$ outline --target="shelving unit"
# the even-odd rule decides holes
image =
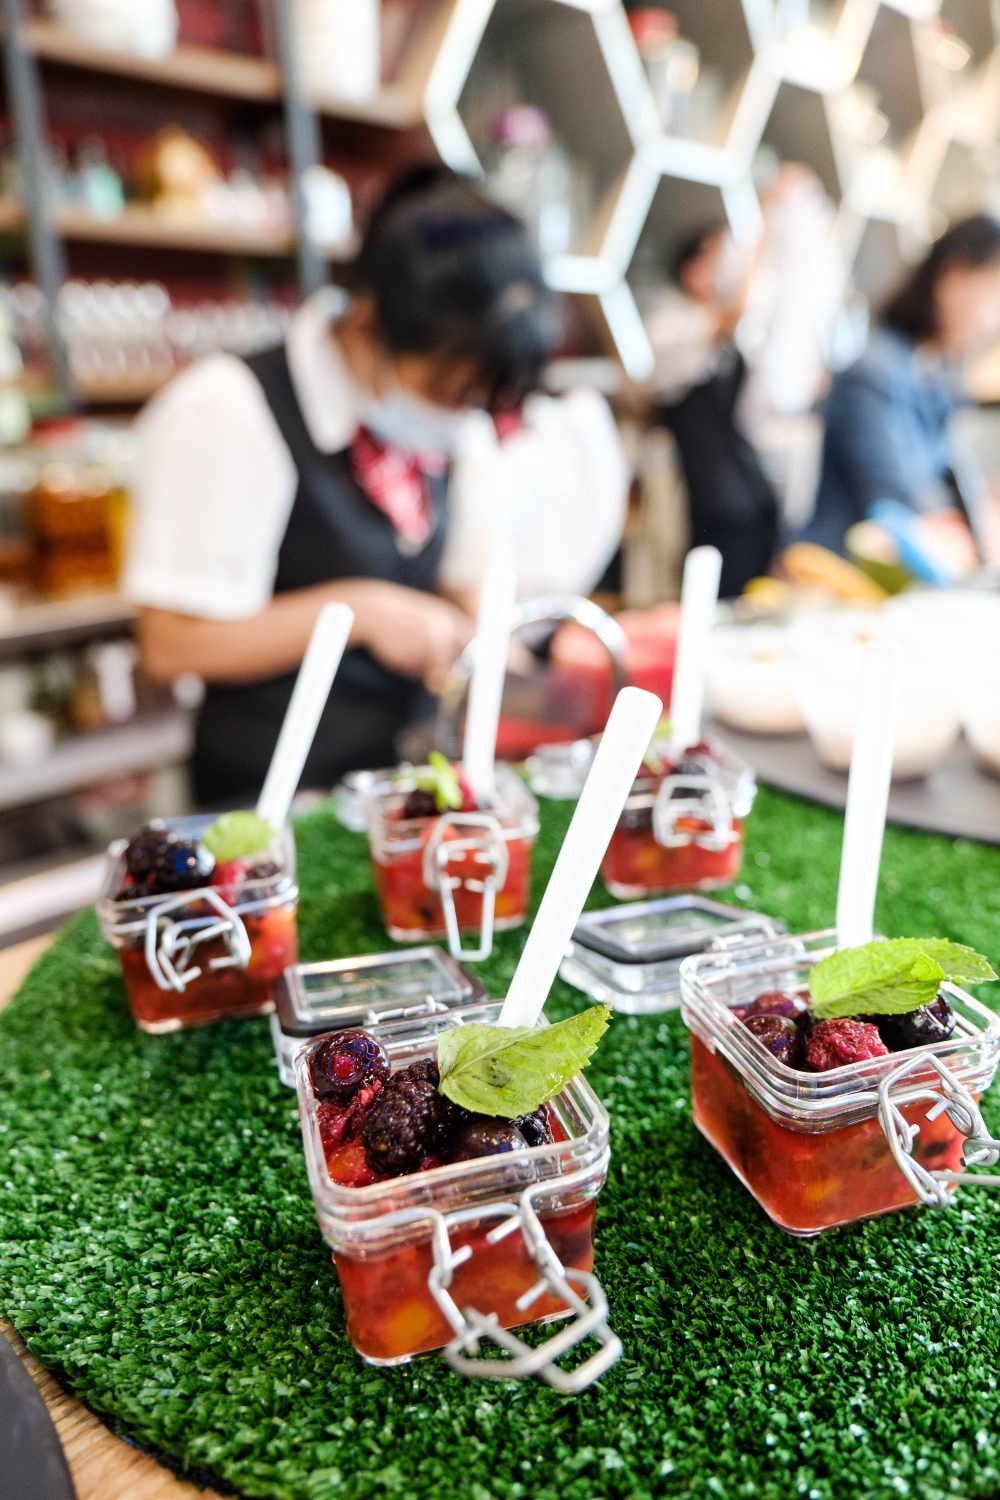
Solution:
[[[62,600],[48,600],[22,605],[6,615],[0,615],[0,662],[8,661],[31,651],[62,648],[80,641],[107,635],[128,633],[136,616],[136,609],[119,593],[84,595]]]

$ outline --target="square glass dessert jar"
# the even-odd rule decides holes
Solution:
[[[287,825],[257,862],[258,876],[232,885],[220,884],[160,895],[123,898],[126,840],[110,845],[97,911],[103,935],[117,951],[132,1012],[139,1027],[155,1034],[220,1020],[254,1016],[273,1010],[273,982],[298,959],[297,924],[298,893],[294,837]],[[166,820],[166,827],[183,837],[197,838],[216,818],[207,814]]]
[[[333,1181],[328,1169],[310,1061],[322,1038],[303,1047],[294,1061],[308,1175],[320,1229],[331,1249],[341,1285],[349,1334],[358,1353],[372,1365],[395,1365],[445,1345],[448,1362],[464,1373],[500,1377],[534,1373],[563,1390],[581,1389],[618,1358],[621,1346],[604,1322],[608,1306],[593,1274],[595,1201],[607,1177],[609,1117],[592,1090],[579,1074],[547,1107],[553,1140],[547,1145],[443,1165],[359,1187]],[[489,1002],[456,1008],[433,1016],[381,1023],[366,1029],[385,1046],[393,1072],[423,1058],[435,1058],[438,1037],[445,1028],[470,1022],[494,1023],[502,1007]],[[506,1331],[526,1323],[567,1318],[571,1321],[534,1350]],[[590,1334],[600,1339],[600,1350],[570,1374],[559,1369],[553,1361]],[[512,1360],[472,1360],[480,1338],[490,1338],[516,1357]]]
[[[682,963],[682,1015],[691,1033],[694,1122],[778,1226],[801,1237],[919,1203],[943,1207],[957,1182],[1000,1185],[1000,1179],[969,1174],[967,1167],[995,1163],[1000,1143],[990,1141],[978,1109],[978,1097],[992,1082],[1000,1055],[1000,1018],[957,986],[942,984],[957,1022],[951,1039],[812,1073],[799,1071],[776,1059],[740,1021],[740,1011],[762,993],[777,991],[799,993],[807,990],[812,967],[836,949],[833,931],[750,943],[726,952],[695,955]]]
[[[770,937],[786,930],[779,920],[729,906],[697,894],[686,894],[645,902],[635,902],[581,915],[559,970],[562,978],[600,1002],[630,1014],[650,1014],[676,1008],[680,1005],[680,970],[683,960],[694,953],[733,946],[754,937]]]
[[[437,945],[384,953],[290,966],[274,985],[275,1010],[271,1016],[271,1029],[281,1082],[295,1088],[294,1060],[299,1050],[313,1038],[339,1029],[356,1028],[369,1029],[376,1024],[430,1016],[486,1000],[486,988]]]
[[[728,886],[738,875],[742,861],[744,837],[743,822],[752,808],[757,786],[752,770],[727,747],[716,744],[691,748],[674,767],[658,773],[643,765],[628,798],[601,865],[601,875],[610,894],[625,900],[684,890],[708,891]]]
[[[523,923],[528,909],[531,850],[539,827],[537,802],[510,766],[497,764],[495,793],[488,806],[474,812],[448,811],[437,816],[403,817],[405,804],[416,783],[405,768],[391,786],[375,786],[368,798],[368,833],[374,881],[388,934],[397,941],[418,941],[446,935],[452,955],[478,961],[490,955],[494,930],[508,930]],[[479,947],[462,950],[460,933],[479,933]]]

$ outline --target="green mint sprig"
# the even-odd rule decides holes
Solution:
[[[817,1020],[839,1019],[860,1014],[902,1014],[934,1001],[943,980],[959,983],[989,982],[998,978],[985,958],[970,948],[942,939],[904,938],[873,942],[834,953],[817,964],[810,977],[813,1014]]]
[[[439,1037],[437,1058],[440,1075],[440,1091],[455,1103],[477,1113],[514,1119],[536,1109],[556,1096],[579,1071],[586,1067],[610,1019],[610,1008],[598,1005],[553,1026],[538,1028],[503,1028],[475,1023],[447,1030]]]
[[[223,814],[203,832],[201,840],[219,863],[225,862],[265,850],[270,847],[275,838],[275,831],[269,823],[248,811],[233,811]]]
[[[463,793],[455,770],[447,758],[440,751],[431,751],[429,757],[429,768],[418,771],[414,778],[417,787],[434,795],[436,808],[439,813],[460,809],[463,804]]]

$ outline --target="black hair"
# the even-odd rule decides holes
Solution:
[[[352,290],[372,297],[384,342],[393,353],[446,353],[475,361],[488,388],[491,407],[515,406],[538,382],[541,369],[557,343],[560,332],[556,298],[544,282],[541,263],[521,221],[483,196],[471,183],[444,168],[430,165],[414,168],[391,185],[370,218],[353,271]]]
[[[934,295],[938,281],[948,271],[955,268],[976,269],[1000,262],[1000,223],[990,215],[979,214],[953,225],[933,245],[924,260],[914,270],[884,308],[881,320],[883,325],[896,331],[915,344],[934,338],[939,333]]]
[[[728,232],[729,225],[721,219],[704,222],[686,235],[674,252],[671,268],[673,279],[679,285],[685,269],[703,253],[710,241]]]

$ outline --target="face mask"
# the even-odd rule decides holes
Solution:
[[[360,392],[357,404],[357,419],[384,443],[412,453],[434,452],[454,455],[466,415],[465,411],[453,411],[425,401],[397,384],[385,397],[378,397],[368,392]]]

